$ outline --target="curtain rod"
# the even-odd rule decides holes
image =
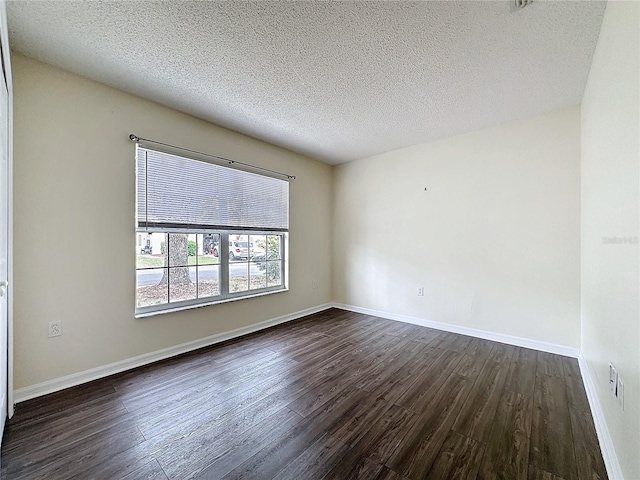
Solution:
[[[258,170],[285,177],[290,180],[296,180],[295,176],[280,172],[275,171],[261,167],[233,160],[223,157],[210,154],[189,149],[182,147],[169,144],[136,136],[136,135],[130,133],[129,139],[137,143],[143,142],[160,145],[184,151],[213,158],[233,164],[241,165],[247,167]]]

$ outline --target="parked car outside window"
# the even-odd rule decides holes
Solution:
[[[249,256],[249,251],[248,242],[238,241],[229,241],[229,260],[248,260]]]

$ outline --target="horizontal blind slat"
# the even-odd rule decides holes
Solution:
[[[240,228],[289,230],[289,185],[287,181],[161,152],[137,146],[137,220],[140,227],[146,224],[175,224]]]

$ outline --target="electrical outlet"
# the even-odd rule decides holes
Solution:
[[[419,286],[418,288],[417,286],[417,295],[420,296],[424,296],[424,287]]]
[[[616,397],[616,389],[617,385],[618,377],[617,369],[612,365],[614,364],[610,364],[609,367],[609,382],[610,394],[614,397]]]
[[[62,335],[62,326],[61,321],[50,321],[48,324],[48,336],[50,337],[54,337]]]
[[[618,400],[618,404],[619,404],[622,410],[624,410],[624,385],[621,379],[618,376],[616,392],[616,396]]]
[[[312,289],[316,289],[317,287],[317,282],[318,281],[314,280],[312,282]]]

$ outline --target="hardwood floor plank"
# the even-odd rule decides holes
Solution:
[[[483,368],[485,363],[489,357],[493,348],[489,342],[479,339],[472,339],[462,353],[461,351],[462,358],[453,372],[456,374],[475,379]]]
[[[241,432],[231,429],[223,429],[227,434],[222,437],[217,429],[209,429],[178,449],[169,446],[158,454],[158,460],[170,479],[185,479],[200,478],[209,480],[221,478],[236,467],[279,437],[287,435],[291,431],[303,424],[303,418],[285,407],[268,417]]]
[[[391,448],[396,446],[406,431],[399,426],[407,425],[407,421],[414,418],[414,414],[399,406],[392,406],[378,421],[373,423],[364,435],[353,445],[347,451],[340,460],[327,474],[324,478],[329,479],[343,478],[348,479],[369,479],[382,469],[381,460],[390,456],[392,452]]]
[[[591,412],[579,366],[577,359],[562,357],[563,365],[565,376],[565,382],[569,407],[577,409],[590,414]]]
[[[285,407],[288,402],[288,398],[283,398],[276,395],[270,395],[252,404],[250,408],[241,409],[222,416],[216,415],[204,416],[194,421],[189,418],[169,424],[162,434],[147,438],[143,444],[148,455],[155,454],[162,449],[168,451],[174,449],[176,452],[193,449],[192,442],[198,442],[201,435],[219,434],[219,441],[232,440],[235,434],[239,434]]]
[[[313,389],[290,404],[291,409],[306,417],[312,412],[318,408],[325,402],[342,393],[347,388],[352,387],[357,381],[357,379],[371,371],[376,365],[375,359],[368,356],[363,356],[348,365],[344,371],[339,371],[330,377],[321,385]]]
[[[412,384],[402,396],[398,399],[397,404],[415,412],[421,412],[431,400],[435,394],[450,376],[462,357],[455,352],[446,350],[433,353],[438,355],[428,366],[416,382]]]
[[[345,444],[331,435],[325,434],[293,461],[289,464],[274,477],[274,480],[314,480],[323,478],[328,471],[337,463],[346,452],[347,448]]]
[[[530,464],[528,468],[528,480],[566,480],[562,478],[545,471],[535,466]]]
[[[176,425],[162,436],[154,437],[145,442],[148,452],[170,463],[168,471],[179,471],[183,473],[205,467],[214,460],[231,445],[242,443],[241,439],[248,435],[254,437],[264,430],[273,434],[279,427],[278,422],[287,422],[295,416],[291,415],[286,407],[289,400],[285,397],[280,397],[276,394],[268,396],[255,404],[250,408],[234,412],[229,415],[189,427],[182,425]]]
[[[478,480],[500,479],[523,480],[527,478],[529,455],[529,439],[531,430],[532,402],[530,398],[512,391],[505,389],[498,403],[498,408],[485,451],[481,467],[478,473]]]
[[[354,480],[368,480],[376,478],[377,479],[385,467],[383,465],[376,463],[365,457],[361,457],[351,469],[340,473],[336,472],[330,472],[330,474],[324,477],[324,479],[331,480],[335,479]]]
[[[463,480],[475,480],[479,469],[481,460],[484,453],[485,445],[458,433],[452,431],[445,441],[436,458],[432,467],[427,476],[427,478],[435,480],[446,480],[450,479]]]
[[[425,344],[430,344],[442,337],[443,333],[437,330],[404,323],[397,321],[391,321],[389,327],[385,330],[388,334],[413,340]]]
[[[18,413],[7,425],[4,432],[3,457],[8,453],[17,449],[22,449],[29,444],[55,442],[57,436],[62,433],[72,431],[76,428],[84,426],[108,417],[126,412],[125,408],[117,394],[111,394],[104,397],[99,397],[91,401],[85,402],[77,407],[40,417],[36,417],[23,421],[19,421]]]
[[[577,478],[576,464],[569,411],[564,383],[564,379],[546,375],[537,375],[534,395],[530,455],[529,462],[541,469],[568,480]]]
[[[252,377],[257,371],[266,371],[283,366],[291,365],[293,362],[288,359],[284,356],[277,353],[260,358],[251,358],[249,361],[240,363],[228,370],[224,370],[213,374],[213,378],[219,381],[232,381],[238,379],[247,379]]]
[[[403,338],[399,338],[391,335],[389,335],[382,331],[379,331],[374,327],[369,330],[369,333],[361,335],[353,336],[349,337],[347,341],[349,341],[356,345],[371,349],[379,350],[382,346],[386,351],[394,348],[394,345],[397,345],[401,343],[405,343],[409,340]]]
[[[563,359],[566,358],[559,355],[552,354],[547,352],[538,352],[537,359],[537,374],[546,375],[560,378],[564,378]]]
[[[505,383],[508,370],[506,365],[489,361],[485,365],[460,411],[452,428],[456,431],[475,440],[487,444],[496,413],[503,388]]]
[[[603,480],[608,478],[600,449],[593,419],[590,413],[580,409],[569,408],[572,429],[574,449],[576,457],[577,477],[581,480]]]
[[[491,353],[488,359],[498,363],[505,363],[509,365],[511,361],[516,350],[515,346],[494,342],[490,342],[494,345]]]
[[[363,477],[366,478],[373,478],[373,480],[403,480],[407,477],[403,477],[392,470],[385,466],[382,466],[382,468],[378,474],[374,477]]]
[[[398,351],[390,356],[388,361],[381,361],[365,375],[362,376],[355,384],[356,388],[361,388],[367,391],[371,391],[380,385],[384,383],[390,378],[396,375],[417,353],[405,351],[402,351]]]
[[[385,464],[403,441],[410,429],[417,420],[417,415],[410,411],[396,405],[392,405],[379,420],[373,423],[373,425],[359,441],[365,443],[366,447],[366,457],[377,463]]]
[[[382,395],[390,403],[396,403],[407,391],[412,385],[422,377],[425,367],[429,365],[430,358],[427,353],[423,352],[412,356],[399,370],[386,378],[382,377],[364,386],[363,389],[376,395]]]
[[[386,319],[382,321],[376,322],[376,324],[378,331],[382,331],[387,334],[390,335],[404,338],[415,335],[416,329],[415,331],[414,325],[412,325],[402,322]]]
[[[158,436],[165,438],[171,434],[179,436],[179,432],[189,433],[203,423],[218,421],[225,416],[238,411],[258,402],[267,397],[262,391],[252,388],[239,394],[231,396],[224,401],[213,406],[206,403],[195,403],[176,409],[147,421],[139,422],[138,426],[144,435],[148,439]],[[172,429],[175,425],[178,429],[177,431]]]
[[[367,352],[365,348],[354,345],[347,351],[342,354],[338,355],[326,360],[322,363],[318,365],[314,365],[312,368],[316,371],[322,373],[328,377],[336,375],[337,373],[345,370],[354,364],[362,360],[367,356]]]
[[[407,339],[391,336],[387,336],[389,342],[383,348],[373,345],[365,345],[363,351],[363,356],[369,360],[370,364],[367,368],[367,373],[371,373],[371,369],[375,368],[379,370],[381,364],[387,364],[392,362],[406,351],[412,350],[411,341],[407,341]]]
[[[350,345],[338,350],[332,349],[328,349],[324,353],[320,353],[316,356],[297,363],[301,370],[317,372],[324,369],[326,375],[330,376],[332,372],[343,369],[345,365],[349,363],[353,360],[362,356],[365,349]],[[333,364],[334,368],[331,368]]]
[[[376,338],[384,333],[380,332],[377,325],[372,320],[363,320],[363,317],[354,317],[340,324],[335,324],[329,329],[324,330],[323,333],[328,336],[335,339],[335,341],[354,342],[364,342],[371,338]]]
[[[82,417],[81,421],[75,422],[53,422],[47,425],[47,429],[30,430],[15,443],[11,442],[11,446],[3,451],[2,457],[4,461],[12,462],[24,455],[25,450],[28,449],[29,455],[34,455],[39,449],[46,449],[50,450],[76,442],[117,425],[134,425],[133,420],[123,408],[95,417]]]
[[[83,470],[103,462],[115,455],[139,444],[145,439],[136,427],[124,429],[118,427],[109,431],[104,431],[92,436],[54,450],[40,449],[32,455],[12,460],[7,469],[7,478],[36,480],[41,479],[63,479],[70,478],[79,470]]]
[[[387,330],[389,334],[405,338],[415,338],[421,335],[424,327],[422,327],[412,324],[405,323],[400,321],[388,320],[389,328]],[[430,333],[424,335],[429,335],[435,331],[433,329],[428,329]],[[441,333],[437,331],[436,332]]]
[[[335,324],[330,328],[323,331],[324,334],[335,339],[335,341],[355,342],[364,341],[369,338],[372,338],[381,334],[377,324],[366,316],[357,315],[341,323]]]
[[[537,364],[537,351],[519,347],[516,348],[512,358],[505,386],[505,388],[516,393],[532,397],[535,384],[535,380]]]
[[[191,375],[195,371],[214,368],[217,359],[228,358],[264,355],[269,355],[273,353],[263,348],[258,348],[243,339],[236,339],[232,341],[225,342],[186,353],[108,377],[109,381],[118,392],[125,393],[130,390],[138,394],[144,391],[146,387],[155,388],[177,379],[185,375]]]
[[[344,443],[351,446],[361,439],[367,432],[370,425],[380,419],[386,411],[390,409],[392,405],[383,397],[377,397],[369,395],[364,395],[362,401],[354,404],[352,409],[348,413],[348,417],[346,421],[337,425],[329,431],[331,435],[339,439]]]
[[[140,424],[146,424],[163,415],[170,415],[176,411],[184,411],[192,407],[196,408],[204,404],[211,406],[224,402],[233,396],[240,395],[258,387],[257,380],[265,381],[273,377],[277,378],[291,370],[294,365],[287,365],[275,367],[268,370],[268,374],[264,372],[257,374],[253,382],[248,379],[242,381],[238,378],[234,378],[223,380],[204,381],[191,388],[181,388],[172,394],[168,392],[149,400],[146,405],[137,401],[133,406],[127,406],[128,411],[137,419]]]
[[[268,336],[259,333],[252,339],[251,344],[259,346],[276,352],[282,349],[295,344],[302,339],[313,337],[319,338],[324,336],[321,332],[317,332],[310,328],[304,328],[300,327],[295,329],[290,329],[282,331],[274,330],[273,334]]]
[[[124,480],[168,480],[168,478],[159,464],[155,458],[153,460],[122,478]],[[91,477],[83,477],[87,480]],[[113,477],[101,477],[104,478],[115,478]],[[95,476],[96,480],[99,478]]]
[[[315,372],[311,370],[305,371],[305,369],[296,369],[283,376],[270,377],[259,383],[255,383],[255,388],[259,389],[267,395],[276,395],[284,399],[288,399],[290,403],[296,400],[301,396],[327,382],[330,378],[320,372]]]
[[[316,410],[326,403],[342,395],[351,385],[350,377],[329,377],[322,383],[301,396],[289,404],[289,408],[304,417],[308,417]]]
[[[330,338],[323,334],[316,334],[301,338],[297,336],[292,337],[285,345],[280,344],[276,346],[272,346],[271,348],[276,351],[279,356],[291,359],[292,357],[310,347],[312,347],[317,344],[322,344]]]
[[[219,452],[238,442],[240,437],[257,425],[258,432],[265,430],[272,431],[274,427],[267,422],[278,421],[278,414],[287,421],[293,416],[289,414],[289,409],[285,408],[289,400],[285,397],[279,398],[275,395],[270,395],[250,408],[234,412],[229,415],[200,423],[194,426],[186,428],[182,425],[176,425],[162,436],[154,437],[145,442],[148,452],[166,460],[170,459],[172,468],[189,471],[189,466],[193,469],[212,461],[218,456]],[[254,429],[249,434],[255,436]]]
[[[316,363],[345,351],[349,349],[352,344],[347,342],[339,342],[337,343],[330,339],[328,339],[312,345],[305,349],[290,357],[290,359],[298,363]]]
[[[392,455],[386,464],[391,469],[411,479],[422,479],[429,472],[436,457],[449,432],[454,421],[471,388],[473,382],[469,379],[456,375],[451,375],[421,412],[414,425],[409,431],[401,444]]]
[[[436,343],[442,336],[442,332],[434,329],[423,327],[419,327],[416,332],[409,336],[411,339],[419,342],[428,344],[428,345]]]
[[[467,349],[474,338],[469,336],[455,334],[451,333],[447,333],[444,342],[438,346],[441,348],[445,348],[452,351],[459,352],[463,352]]]
[[[73,480],[90,480],[117,479],[128,478],[128,476],[137,472],[149,472],[151,475],[155,470],[154,462],[159,466],[154,456],[150,454],[144,441],[139,444],[114,455],[99,463],[85,468],[80,472],[70,477]],[[161,479],[167,478],[164,473],[158,477]]]
[[[273,355],[273,350],[267,348],[255,346],[248,342],[240,341],[227,349],[219,348],[212,349],[207,356],[213,363],[209,367],[213,369],[218,370],[228,365],[238,366],[248,362],[253,362],[261,357],[268,357]],[[203,365],[201,366],[207,368]]]
[[[313,412],[308,422],[304,421],[295,426],[285,435],[270,443],[222,478],[229,479],[253,479],[260,480],[266,478],[272,478],[276,475],[289,463],[293,461],[323,435],[337,424],[344,422],[346,419],[345,415],[355,404],[363,399],[362,391],[352,391],[325,404],[319,409]],[[214,479],[206,470],[201,478]]]
[[[207,364],[203,367],[194,368],[177,376],[164,378],[158,381],[155,387],[152,383],[133,390],[119,391],[121,399],[127,408],[131,411],[147,406],[151,403],[177,392],[215,382],[224,383],[230,383],[242,378],[249,377],[258,371],[290,364],[286,359],[271,351],[267,351],[246,357],[238,362],[218,367],[213,363]]]
[[[83,385],[47,395],[39,398],[30,400],[20,403],[16,407],[16,420],[13,422],[15,426],[29,422],[33,423],[39,419],[63,416],[67,415],[70,409],[75,409],[80,408],[83,404],[94,401],[98,397],[106,397],[115,393],[114,386],[109,382],[94,381]]]
[[[345,311],[341,311],[341,313],[327,318],[322,321],[315,321],[308,327],[315,332],[323,333],[334,330],[336,327],[340,326],[344,328],[361,326],[361,320],[359,326],[358,319],[362,319],[363,315],[353,312]]]

